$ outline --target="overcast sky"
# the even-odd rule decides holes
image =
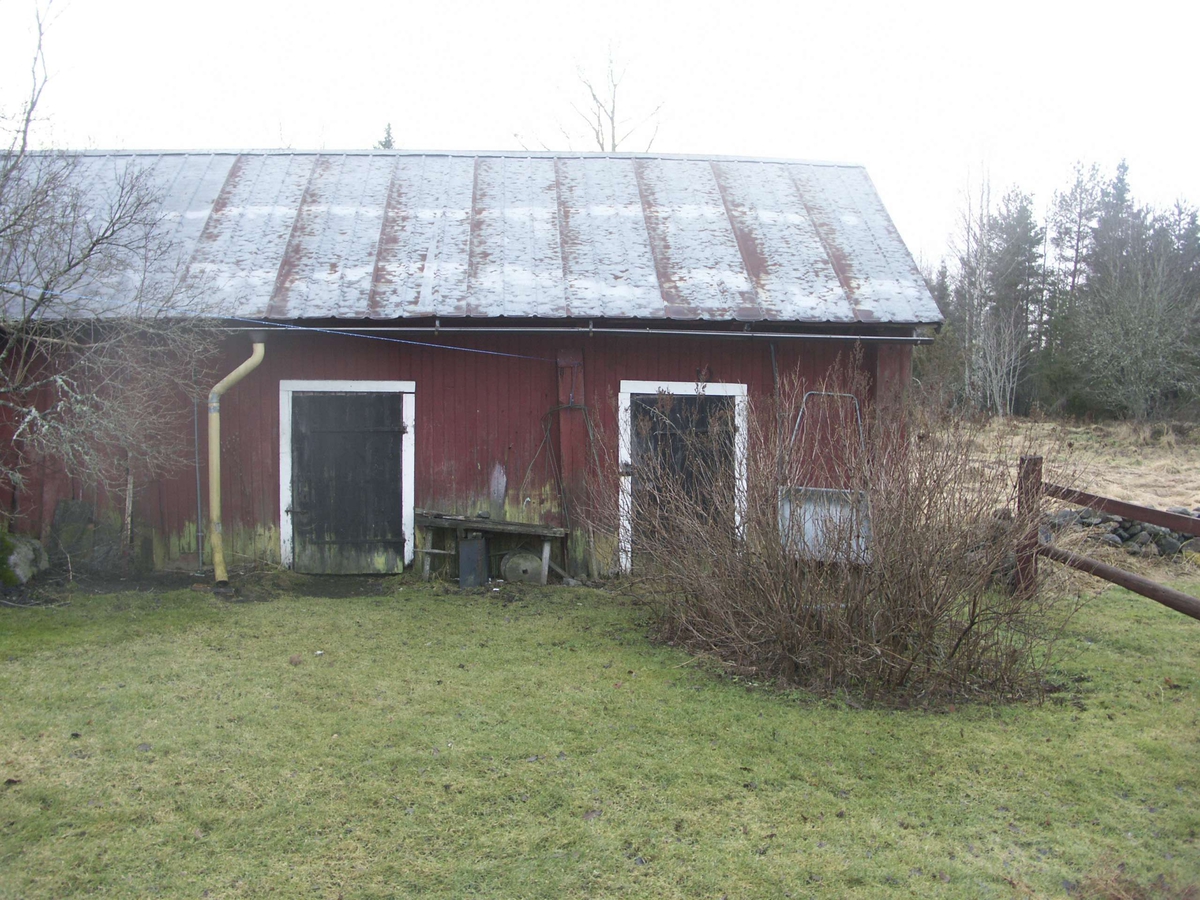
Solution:
[[[623,90],[634,120],[664,102],[654,151],[847,161],[865,164],[913,253],[932,263],[944,254],[968,181],[989,172],[994,195],[1017,183],[1042,203],[1068,179],[1075,160],[1098,163],[1107,173],[1126,157],[1137,197],[1163,206],[1179,198],[1200,201],[1197,44],[1200,33],[1200,4],[1144,2],[853,3],[615,0],[536,2],[228,0],[56,0],[45,46],[50,78],[40,109],[39,143],[72,148],[129,149],[236,148],[354,149],[372,146],[390,121],[400,149],[567,149],[566,128],[574,149],[589,149],[570,104],[583,102],[577,68],[600,75],[609,45],[627,68]],[[33,0],[0,0],[0,106],[11,114],[27,90],[35,8]],[[650,131],[644,128],[622,149],[643,150]]]

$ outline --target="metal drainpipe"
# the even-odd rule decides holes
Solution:
[[[221,498],[220,399],[223,394],[238,383],[261,363],[265,354],[264,336],[260,333],[252,333],[253,348],[251,356],[226,376],[211,389],[208,402],[208,459],[210,526],[208,540],[214,565],[214,581],[217,586],[228,585],[228,576],[223,549],[223,539],[221,519]]]
[[[199,450],[199,402],[197,398],[193,404],[194,458],[196,501],[197,523],[196,541],[197,551],[197,564],[194,574],[201,577],[203,573],[204,540],[205,530],[203,523],[203,503],[201,475],[201,466]],[[196,375],[193,371],[193,381]]]

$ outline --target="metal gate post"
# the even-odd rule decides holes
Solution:
[[[1032,593],[1037,587],[1037,556],[1039,533],[1043,458],[1039,456],[1022,456],[1019,463],[1018,480],[1018,522],[1025,523],[1026,531],[1017,544],[1016,559],[1017,589],[1023,593]]]

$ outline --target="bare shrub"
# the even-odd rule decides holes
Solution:
[[[749,400],[742,452],[730,405],[661,395],[633,403],[632,464],[622,477],[631,479],[622,510],[611,506],[612,479],[601,478],[593,525],[600,530],[625,516],[627,545],[622,547],[635,591],[652,603],[664,638],[722,658],[737,671],[813,688],[899,696],[1018,696],[1036,688],[1065,614],[1042,592],[1013,589],[1016,544],[1037,522],[1016,509],[1014,441],[981,454],[980,424],[910,405],[877,410],[859,400],[871,394],[866,380],[852,364],[815,391],[784,385],[777,399]]]
[[[31,469],[59,469],[112,498],[124,497],[123,531],[130,536],[134,491],[187,461],[192,414],[188,401],[200,399],[219,345],[218,323],[205,304],[203,279],[187,277],[185,250],[172,241],[154,172],[134,161],[31,148],[38,104],[47,79],[42,46],[43,22],[39,16],[27,99],[13,115],[0,115],[0,131],[8,140],[0,149],[0,490],[22,491]],[[7,526],[16,502],[0,511],[0,526]]]

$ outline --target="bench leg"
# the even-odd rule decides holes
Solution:
[[[549,539],[543,539],[542,556],[540,576],[540,585],[546,585],[548,581],[548,575],[550,558],[551,542]]]

